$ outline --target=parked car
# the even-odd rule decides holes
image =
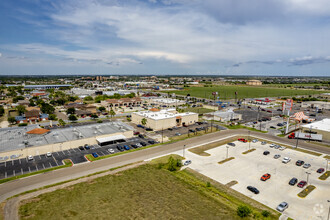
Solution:
[[[302,166],[304,163],[305,162],[301,160],[297,160],[299,161],[296,161],[296,165],[298,166]]]
[[[281,146],[276,144],[274,147],[275,149],[279,149]]]
[[[252,192],[256,194],[259,194],[259,190],[256,188],[252,186],[247,186],[247,189]]]
[[[266,145],[268,143],[266,141],[262,141],[261,143],[262,145]]]
[[[143,146],[144,146],[148,145],[144,142],[141,142],[139,143]]]
[[[275,144],[273,143],[271,144],[270,145],[271,148],[275,147]]]
[[[267,155],[271,153],[269,151],[265,151],[264,150],[263,155]]]
[[[254,143],[258,142],[258,139],[253,139],[252,142]]]
[[[174,129],[172,128],[168,128],[168,130],[172,131]]]
[[[298,182],[298,179],[297,178],[293,178],[289,181],[289,185],[295,186],[294,185]]]
[[[236,146],[235,143],[226,143],[230,146],[234,146],[232,147]]]
[[[307,168],[311,167],[311,164],[307,163],[306,162],[303,166],[303,168],[309,169]]]
[[[124,148],[122,146],[118,145],[117,148],[119,151],[124,151]]]
[[[268,113],[272,113],[272,111],[271,110],[267,110]]]
[[[139,133],[138,137],[144,139],[144,135],[140,134]]]
[[[194,133],[196,131],[193,129],[189,129],[189,133],[190,132]]]
[[[95,158],[99,157],[97,153],[95,151],[94,153],[93,151],[92,156]]]
[[[282,151],[286,149],[286,147],[280,146],[278,149]]]
[[[135,130],[134,135],[139,135],[141,133],[137,131],[136,132]]]
[[[139,143],[134,144],[138,147],[142,147],[143,146]]]
[[[153,131],[153,129],[151,128],[147,128],[144,130],[149,131]]]
[[[135,144],[132,144],[131,147],[133,148],[137,148],[139,147]]]
[[[277,154],[275,156],[274,154],[274,159],[277,159],[281,157],[281,155]]]
[[[279,204],[276,209],[281,212],[282,212],[286,209],[288,208],[288,203],[287,202],[283,202]]]
[[[187,160],[184,162],[184,166],[186,166],[190,164],[191,164],[192,161],[191,160]]]
[[[196,131],[201,131],[203,129],[200,128],[196,128]]]
[[[87,145],[86,145],[83,147],[87,150],[90,150],[90,147]]]
[[[47,157],[51,157],[52,155],[52,153],[51,152],[47,152],[46,155]]]
[[[114,149],[110,148],[108,150],[110,154],[111,154],[115,153]]]
[[[319,173],[323,173],[324,172],[324,168],[320,168],[315,172]]]
[[[308,183],[305,181],[300,181],[297,186],[300,188],[302,188]]]
[[[130,150],[129,146],[127,145],[125,145],[123,146],[124,150]]]
[[[282,163],[285,163],[286,164],[291,161],[291,158],[287,157],[284,157],[282,161]]]
[[[78,148],[82,151],[85,150],[83,146],[79,146]]]
[[[277,126],[283,126],[283,124],[282,123],[278,123]]]
[[[188,127],[189,126],[185,124],[181,125],[184,127]]]
[[[269,179],[270,179],[271,175],[272,174],[267,173],[263,175],[260,179],[260,180],[265,181]]]
[[[272,126],[269,127],[272,129],[276,129],[276,127]]]
[[[31,161],[35,158],[31,155],[29,155],[27,158],[28,161]]]
[[[138,124],[137,127],[144,128],[144,126],[140,124]]]
[[[155,144],[155,141],[151,140],[149,140],[148,143],[151,144]]]
[[[240,138],[237,140],[245,143],[247,142],[247,140],[243,138]]]

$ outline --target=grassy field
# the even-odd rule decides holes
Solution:
[[[277,97],[288,96],[290,97],[300,95],[308,95],[324,93],[327,91],[309,90],[294,89],[276,88],[262,87],[240,86],[214,86],[212,87],[188,87],[181,91],[175,91],[173,92],[179,95],[185,95],[190,94],[191,96],[203,98],[213,99],[212,92],[218,92],[217,98],[219,96],[221,100],[230,99],[235,99],[235,92],[238,92],[237,98],[240,99],[246,98],[267,97]]]
[[[22,219],[85,219],[89,218],[94,219],[240,219],[236,214],[236,210],[238,206],[244,204],[250,207],[253,211],[254,215],[260,215],[262,210],[267,210],[271,212],[272,216],[266,219],[278,219],[278,213],[236,192],[232,191],[227,187],[218,185],[215,183],[207,187],[205,181],[189,171],[170,172],[164,169],[158,169],[152,165],[144,165],[139,167],[124,171],[119,173],[98,178],[90,182],[77,184],[69,187],[44,194],[32,199],[23,202],[19,209],[19,214]]]

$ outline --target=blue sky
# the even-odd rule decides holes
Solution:
[[[162,0],[14,0],[1,0],[0,5],[0,75],[17,74],[27,75],[54,74],[160,74],[164,75],[177,74],[261,75],[306,76],[330,76],[330,5],[328,0]]]

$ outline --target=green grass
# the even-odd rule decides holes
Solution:
[[[235,159],[235,157],[230,157],[226,159],[218,162],[218,164],[222,164],[231,160]]]
[[[206,181],[197,177],[189,171],[170,172],[164,169],[158,169],[152,165],[142,165],[142,166],[128,170],[123,171],[114,175],[109,175],[97,178],[89,182],[80,183],[66,188],[43,194],[31,199],[22,202],[22,204],[19,208],[19,214],[21,219],[25,219],[29,218],[34,219],[100,219],[240,219],[236,213],[238,205],[245,204],[252,208],[255,213],[261,213],[262,210],[268,210],[273,214],[269,219],[277,219],[279,215],[274,211],[232,190],[228,191],[227,187],[218,185],[212,182],[211,186],[207,187]],[[240,196],[238,199],[236,195]],[[244,201],[240,198],[243,197]]]
[[[163,164],[167,163],[169,158],[172,157],[176,160],[179,159],[181,160],[186,159],[181,156],[176,154],[169,154],[171,155],[167,155],[162,157],[156,158],[150,161],[150,164]]]
[[[316,188],[314,185],[309,185],[299,193],[298,194],[299,197],[304,198]]]
[[[228,128],[229,129],[245,129],[258,132],[264,133],[268,133],[268,131],[261,131],[255,128],[248,127],[243,125],[238,124],[236,125],[232,125],[220,124],[223,126]]]
[[[218,141],[211,143],[203,145],[193,148],[189,149],[190,152],[197,154],[201,156],[210,156],[210,154],[206,152],[204,152],[213,148],[218,147],[225,144],[230,142],[238,140],[237,139],[236,135],[235,137],[228,138],[220,141]]]
[[[257,149],[253,148],[251,149],[246,151],[241,154],[247,154],[256,150]]]
[[[328,171],[326,172],[319,177],[320,180],[326,180],[330,175],[330,171]]]
[[[238,93],[237,98],[241,99],[244,98],[270,97],[275,97],[288,96],[290,97],[300,95],[310,95],[324,93],[327,91],[307,90],[291,89],[262,87],[262,86],[258,87],[246,86],[214,86],[212,87],[189,87],[179,91],[175,91],[173,92],[179,95],[185,95],[189,94],[194,97],[207,98],[213,99],[212,92],[218,92],[218,96],[221,100],[226,99],[234,99],[236,90]]]
[[[64,161],[63,159],[64,165],[55,167],[42,170],[41,170],[34,172],[21,175],[11,177],[3,179],[0,180],[0,184],[10,181],[18,179],[25,177],[26,177],[43,173],[48,172],[59,169],[67,167],[71,167],[72,165],[72,164],[71,160],[69,160],[65,159]]]

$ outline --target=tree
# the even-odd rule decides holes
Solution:
[[[98,108],[100,112],[101,111],[102,112],[106,110],[106,108],[102,106]]]
[[[248,206],[242,205],[240,205],[237,209],[237,215],[243,218],[244,217],[246,217],[250,215],[252,211],[251,210]]]
[[[18,105],[16,108],[16,109],[18,112],[20,116],[22,114],[27,111],[26,110],[25,106],[21,105]]]
[[[170,171],[176,171],[177,167],[177,163],[173,157],[171,156],[168,160],[167,169]]]
[[[12,124],[16,123],[16,121],[15,117],[8,117],[8,119],[7,119],[10,124]]]
[[[30,99],[29,101],[29,103],[30,101],[29,106],[35,106],[36,105],[33,99]]]
[[[141,124],[145,126],[147,124],[147,120],[148,119],[144,118],[141,120]]]
[[[78,120],[76,116],[73,114],[72,113],[69,117],[69,120],[73,122]]]
[[[19,101],[17,100],[22,100],[26,99],[22,96],[17,96],[13,98],[13,102],[16,103]]]
[[[75,108],[73,107],[71,107],[67,109],[67,114],[75,114]]]
[[[5,111],[3,106],[0,106],[0,117],[4,115]]]
[[[53,114],[55,110],[55,108],[51,105],[47,103],[43,103],[41,106],[41,111],[44,113],[49,114]]]
[[[86,96],[84,99],[84,101],[93,101],[93,98],[90,96]]]
[[[55,114],[50,114],[48,118],[50,120],[55,120],[56,122],[57,118]]]
[[[116,115],[115,111],[111,108],[110,113],[111,117],[115,116]]]
[[[61,119],[59,119],[59,122],[60,126],[64,126],[66,123]]]

